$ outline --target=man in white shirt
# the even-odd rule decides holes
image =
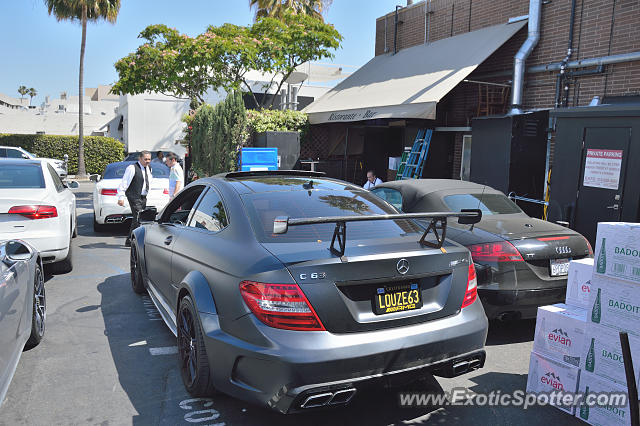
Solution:
[[[367,172],[367,181],[363,186],[364,189],[370,190],[374,188],[376,186],[382,183],[381,179],[377,178],[375,173],[372,169]]]
[[[177,155],[173,153],[169,153],[167,156],[166,162],[165,164],[170,168],[169,185],[169,193],[170,199],[173,199],[178,192],[184,187],[184,173],[178,161]]]
[[[132,212],[132,220],[130,229],[124,246],[130,246],[130,239],[132,231],[139,226],[139,222],[138,218],[139,212],[146,208],[146,204],[147,196],[150,190],[152,177],[151,169],[149,165],[151,161],[151,153],[148,151],[142,151],[136,163],[130,165],[126,168],[120,184],[117,191],[118,199],[118,205],[123,206],[125,197],[127,198]]]

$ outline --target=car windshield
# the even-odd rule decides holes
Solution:
[[[103,179],[117,179],[122,178],[126,169],[130,164],[135,164],[132,162],[128,163],[113,163],[108,165],[105,170],[104,174]],[[155,164],[151,164],[152,176],[155,178],[169,178],[170,169],[163,165]]]
[[[23,188],[45,188],[45,184],[41,166],[38,164],[26,164],[22,165],[10,164],[3,164],[0,168],[0,189]]]
[[[517,205],[505,196],[501,194],[456,194],[443,197],[444,202],[451,211],[460,211],[463,209],[481,209],[484,216],[485,215],[510,214],[523,212]]]
[[[260,242],[314,242],[331,241],[335,227],[334,223],[290,227],[286,234],[273,234],[274,219],[278,216],[287,216],[291,218],[303,218],[327,216],[359,216],[379,214],[394,214],[399,213],[382,200],[366,191],[358,190],[315,190],[305,191],[291,191],[252,193],[242,196],[257,237]],[[402,236],[423,231],[414,222],[405,220],[384,221],[356,222],[347,224],[348,241]]]

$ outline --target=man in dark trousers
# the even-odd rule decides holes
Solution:
[[[124,246],[130,246],[130,239],[132,231],[139,226],[139,213],[146,208],[147,195],[150,191],[152,176],[151,169],[149,165],[151,161],[151,153],[148,151],[142,151],[136,163],[130,165],[126,168],[117,192],[118,198],[118,205],[124,206],[124,198],[126,197],[130,206],[132,214],[132,220],[130,229]]]

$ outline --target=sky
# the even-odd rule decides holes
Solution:
[[[47,94],[55,98],[65,90],[70,96],[78,93],[78,74],[81,34],[81,25],[65,21],[58,22],[53,16],[49,16],[43,0],[0,0],[0,31],[2,42],[0,46],[0,92],[19,99],[17,90],[20,85],[36,88],[38,95],[33,100],[33,105],[39,105]],[[239,25],[248,25],[253,21],[254,11],[249,9],[249,0],[123,0],[116,24],[103,22],[88,25],[85,59],[84,87],[96,87],[100,84],[113,84],[118,77],[113,64],[119,59],[136,50],[141,43],[137,36],[147,26],[153,24],[165,24],[191,36],[204,32],[209,25],[221,25],[227,22]],[[334,59],[321,61],[360,67],[375,55],[375,19],[394,10],[398,0],[334,0],[324,20],[334,25],[344,38],[341,48],[336,51]]]

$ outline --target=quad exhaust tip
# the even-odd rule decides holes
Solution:
[[[333,391],[317,393],[310,395],[304,400],[300,406],[302,408],[314,408],[331,405],[343,405],[348,403],[352,399],[356,392],[356,388],[350,388],[331,392]]]

